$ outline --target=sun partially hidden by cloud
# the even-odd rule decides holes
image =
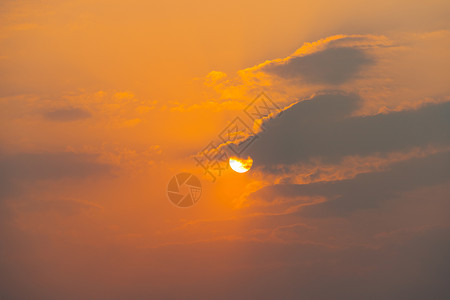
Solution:
[[[252,166],[253,162],[253,160],[250,156],[246,159],[244,159],[236,157],[230,157],[229,160],[229,164],[232,169],[236,172],[240,173],[244,173],[248,171],[249,171]]]

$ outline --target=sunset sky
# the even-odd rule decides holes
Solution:
[[[10,300],[267,299],[450,299],[450,4],[449,0],[311,1],[208,1],[2,0],[0,12],[0,299]],[[190,173],[201,182],[201,195],[193,206],[177,207],[168,196],[175,174]],[[226,162],[231,155],[247,160],[249,172],[235,173]],[[224,170],[201,167],[214,162],[205,156],[211,150],[224,155],[218,163]]]

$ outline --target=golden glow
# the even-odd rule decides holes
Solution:
[[[244,173],[250,170],[250,169],[252,165],[253,161],[251,157],[246,158],[248,159],[243,159],[235,157],[230,157],[229,162],[230,167],[236,172],[240,173]]]

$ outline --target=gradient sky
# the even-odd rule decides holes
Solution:
[[[206,1],[28,0],[19,1],[3,0],[0,9],[0,298],[57,300],[196,299],[450,299],[450,247],[450,2],[442,0],[354,1]],[[241,175],[228,169],[213,181],[193,160],[211,142],[229,154],[230,147],[248,146],[243,154],[253,157],[253,169]],[[167,183],[179,172],[190,172],[202,180],[202,198],[191,208],[177,208],[166,197]],[[253,121],[244,110],[262,92],[278,105],[279,111]],[[239,140],[227,145],[219,135],[238,116],[258,137],[242,132]]]

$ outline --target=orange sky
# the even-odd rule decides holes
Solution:
[[[163,1],[41,0],[19,1],[4,0],[0,5],[0,224],[0,299],[443,299],[448,297],[449,236],[450,94],[450,26],[448,1],[329,1]],[[226,144],[219,136],[237,116],[258,136],[254,142],[248,132],[240,136],[242,143],[250,143],[241,156],[254,158],[251,171],[239,174],[228,169],[213,182],[194,161],[211,141],[229,156],[239,143]],[[202,181],[202,195],[196,204],[185,209],[174,206],[167,197],[167,186],[172,176],[182,172],[192,173]],[[273,115],[254,121],[245,112],[246,107],[263,92],[280,108]]]

